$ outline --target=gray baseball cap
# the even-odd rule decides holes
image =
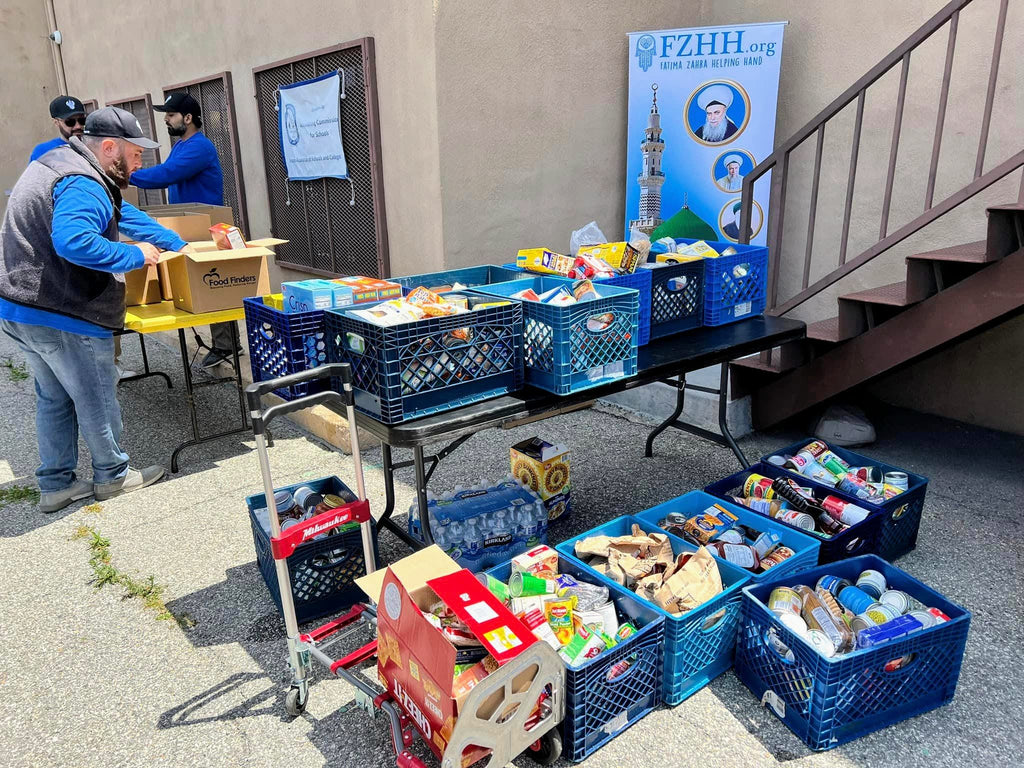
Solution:
[[[123,139],[145,149],[155,149],[160,146],[158,142],[146,138],[138,120],[131,112],[115,107],[106,107],[90,113],[87,117],[83,134],[88,136],[116,138]]]

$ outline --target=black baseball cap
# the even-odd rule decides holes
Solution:
[[[138,120],[131,112],[115,107],[106,107],[97,110],[88,115],[83,133],[88,136],[123,139],[145,149],[155,149],[160,146],[158,142],[146,138]]]
[[[71,96],[61,95],[50,101],[49,109],[51,117],[62,120],[77,114],[85,114],[86,110],[81,100]]]
[[[186,92],[177,92],[169,95],[166,99],[163,105],[153,107],[154,111],[179,113],[183,115],[190,114],[196,117],[201,117],[201,111],[199,103],[190,95]]]

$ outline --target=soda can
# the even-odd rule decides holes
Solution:
[[[847,586],[839,591],[837,595],[837,599],[839,603],[856,615],[862,614],[876,601],[872,596],[856,586]]]
[[[838,477],[846,473],[851,466],[830,450],[824,452],[817,457],[819,464]]]
[[[897,471],[893,471],[884,474],[883,481],[886,484],[896,487],[903,491],[908,490],[908,476],[905,472]]]
[[[935,624],[939,624],[947,622],[951,620],[949,616],[939,609],[932,607],[924,609],[935,619]]]
[[[806,638],[809,630],[805,621],[799,614],[786,613],[778,616],[780,622],[789,629],[800,636]]]
[[[844,588],[852,585],[850,581],[833,575],[824,575],[818,581],[815,586],[820,589],[824,589],[830,592],[833,596],[838,597],[839,592]]]
[[[767,607],[776,615],[780,617],[787,614],[792,614],[799,617],[801,613],[803,603],[799,594],[794,590],[788,587],[777,587],[770,593]]]
[[[877,600],[881,595],[888,588],[883,574],[875,570],[866,570],[861,573],[856,582],[856,586],[871,595]]]
[[[883,625],[901,616],[900,613],[890,606],[877,602],[873,602],[861,615],[868,617],[877,625]]]
[[[876,496],[873,489],[869,488],[866,481],[854,474],[848,473],[842,477],[836,486],[838,490],[861,499],[869,499]]]
[[[895,609],[902,615],[908,613],[911,607],[910,597],[905,593],[898,590],[886,590],[879,596],[879,602]]]
[[[921,623],[923,628],[927,628],[938,623],[936,617],[926,610],[915,610],[908,613],[907,615],[914,617]]]
[[[815,649],[825,657],[830,658],[836,655],[836,647],[832,640],[823,632],[819,630],[808,630],[807,638]]]

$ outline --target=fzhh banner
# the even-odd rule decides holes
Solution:
[[[289,180],[306,180],[322,178],[348,178],[347,168],[341,134],[340,107],[341,77],[337,71],[314,79],[283,86],[279,90],[279,131],[282,154]]]
[[[742,178],[773,150],[780,65],[785,22],[774,23],[643,32],[630,34],[626,216],[626,231],[635,226],[651,235],[652,241],[662,237],[738,241]],[[752,243],[765,244],[770,182],[767,174],[756,186],[750,226]]]

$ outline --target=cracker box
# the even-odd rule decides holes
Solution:
[[[584,246],[579,249],[578,255],[599,258],[615,269],[623,273],[634,273],[640,263],[641,254],[636,248],[627,242],[615,242],[596,245]]]
[[[573,267],[574,260],[570,257],[557,253],[545,248],[519,249],[516,259],[517,268],[536,273],[561,276],[565,277]]]
[[[385,570],[361,577],[355,581],[378,606],[378,678],[408,714],[426,742],[439,758],[447,746],[462,704],[472,689],[462,680],[456,681],[456,648],[422,613],[441,600],[464,623],[501,667],[537,641],[526,625],[518,619],[469,571],[461,568],[436,545],[419,551],[393,564]],[[466,766],[483,758],[487,751],[478,748],[465,752],[462,765]]]
[[[284,312],[293,313],[330,309],[334,307],[334,285],[324,280],[313,279],[300,281],[286,282],[281,283],[282,291]]]
[[[330,281],[338,286],[338,294],[336,294],[336,307],[381,301],[402,297],[402,288],[400,284],[380,279],[362,276],[350,276],[344,278],[334,279]]]
[[[209,229],[212,239],[220,250],[228,250],[245,249],[247,245],[242,235],[241,231],[238,227],[222,223],[212,225]]]
[[[510,451],[511,471],[516,478],[539,495],[548,511],[550,520],[555,520],[570,511],[570,489],[569,450],[566,446],[553,445],[536,437],[513,445]]]

